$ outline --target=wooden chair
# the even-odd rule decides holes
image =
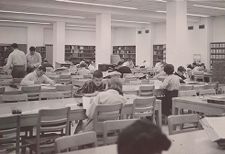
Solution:
[[[40,99],[41,86],[22,86],[21,89],[22,92],[27,94],[28,98],[29,101],[38,100]]]
[[[186,132],[197,130],[201,129],[201,127],[199,123],[199,120],[200,118],[198,114],[184,114],[180,115],[172,115],[168,117],[168,121],[169,135],[181,133]],[[177,129],[177,126],[181,127],[179,128],[181,129]]]
[[[147,86],[140,86],[139,89],[139,95],[142,96],[153,96],[154,90],[154,85],[151,85]]]
[[[0,132],[0,153],[8,153],[10,149],[11,150],[16,150],[16,154],[19,154],[20,146],[20,116],[16,115],[12,115],[14,116],[2,117],[0,117],[0,123],[1,127]],[[7,126],[7,127],[5,126],[6,124]]]
[[[56,88],[57,91],[61,91],[63,94],[65,99],[66,98],[71,98],[72,96],[72,85],[71,84],[69,85],[57,85]]]
[[[110,120],[116,120],[120,119],[121,115],[122,105],[121,103],[117,104],[100,104],[96,105],[95,112],[93,118],[93,127],[97,134],[103,134],[103,121]]]
[[[82,87],[84,85],[85,81],[76,79],[72,79],[72,85],[78,87]]]
[[[0,94],[4,94],[5,90],[5,87],[0,87]]]
[[[216,90],[214,89],[203,89],[199,91],[199,95],[201,96],[206,95],[215,95],[216,94]]]
[[[38,154],[42,153],[43,152],[47,153],[54,152],[55,150],[55,144],[54,146],[55,139],[64,135],[68,135],[69,133],[69,121],[70,109],[71,108],[67,107],[66,108],[54,109],[44,109],[39,111],[36,129],[36,136],[28,138],[23,138],[22,141],[22,145],[28,145],[28,148]]]
[[[59,77],[59,81],[57,82],[64,84],[70,84],[71,82],[71,75],[65,74],[61,74]]]
[[[196,96],[197,95],[195,90],[188,90],[184,91],[179,91],[178,94],[179,97],[186,96]]]
[[[193,90],[193,86],[191,85],[180,85],[179,90],[182,91]]]
[[[64,97],[64,96],[63,92],[59,92],[61,91],[57,92],[45,92],[40,94],[40,100],[45,99],[49,100],[50,99],[63,99]]]
[[[151,118],[152,121],[156,120],[155,119],[155,105],[156,99],[153,95],[153,97],[139,98],[134,99],[133,104],[133,113],[132,117],[135,118]]]
[[[135,122],[138,119],[125,119],[121,120],[108,120],[103,122],[103,136],[104,144],[115,144],[117,140],[119,134],[121,130],[125,128]]]
[[[90,79],[94,76],[91,74],[86,74],[82,76],[84,77],[82,78],[89,79]]]
[[[55,140],[56,151],[57,153],[70,151],[84,149],[86,147],[96,147],[97,145],[97,141],[96,132],[92,131],[88,131],[90,132],[86,132],[77,134],[70,136],[66,136],[60,137]]]
[[[27,94],[7,94],[9,95],[3,94],[5,95],[2,95],[0,100],[2,100],[0,102],[6,103],[10,103],[21,102],[29,100],[28,99]]]

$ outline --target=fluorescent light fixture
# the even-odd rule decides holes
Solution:
[[[117,5],[103,4],[95,3],[83,2],[79,1],[67,0],[55,0],[58,2],[72,3],[77,4],[88,5],[95,6],[99,6],[113,8],[115,8],[128,9],[135,10],[139,8],[131,7],[121,6]]]
[[[21,23],[35,24],[37,24],[48,25],[52,23],[49,23],[37,22],[27,21],[13,20],[0,20],[0,22],[8,22]]]
[[[208,15],[196,14],[191,14],[189,13],[186,15],[190,16],[203,17],[210,17]],[[161,13],[166,13],[166,11],[156,11],[154,12]]]
[[[75,18],[84,19],[85,17],[80,16],[76,16],[64,15],[50,14],[39,13],[27,12],[12,11],[4,10],[0,10],[1,13],[8,13],[19,14],[34,15],[43,16],[56,17],[71,18]]]
[[[195,4],[192,6],[197,7],[203,8],[212,9],[221,10],[225,10],[225,8],[212,6],[203,5]]]
[[[65,25],[68,27],[74,27],[87,28],[95,28],[95,26],[87,25],[82,25],[70,24]]]
[[[154,1],[166,3],[168,1],[162,0],[156,0]]]
[[[112,21],[121,22],[133,23],[144,24],[151,24],[148,22],[136,21],[124,20],[120,20],[112,19]]]

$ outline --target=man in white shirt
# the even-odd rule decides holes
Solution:
[[[39,66],[36,70],[26,75],[21,82],[20,85],[26,86],[31,85],[44,83],[54,85],[54,81],[49,78],[45,75],[46,69],[44,66]]]
[[[27,66],[26,56],[24,52],[19,50],[18,47],[19,46],[15,43],[14,42],[11,46],[13,49],[13,53],[12,51],[8,57],[7,63],[4,67],[5,70],[7,70],[11,68],[12,68],[12,72],[11,74],[13,78],[23,78],[25,75],[26,70]]]
[[[34,71],[34,69],[40,65],[41,65],[42,61],[42,59],[40,53],[36,52],[36,51],[35,47],[31,46],[29,49],[30,51],[31,52],[27,53],[26,57],[28,65],[27,68],[27,72],[29,73],[33,71]]]

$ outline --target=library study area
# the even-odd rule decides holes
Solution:
[[[220,0],[0,0],[0,154],[106,154],[225,154],[225,0]]]

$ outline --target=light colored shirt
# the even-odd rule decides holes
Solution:
[[[26,70],[27,65],[26,56],[24,52],[17,49],[13,49],[15,50],[9,54],[6,66],[3,68],[8,69],[9,69],[9,68],[14,66],[17,65],[24,65]]]
[[[92,72],[94,72],[96,69],[91,63],[88,67],[88,69]]]
[[[36,67],[40,65],[41,65],[42,61],[40,53],[36,52],[34,52],[34,55],[31,55],[29,52],[26,56],[27,62],[28,63],[28,67]]]
[[[81,68],[76,72],[80,75],[86,75],[91,74],[90,70],[87,69],[83,67],[84,68]]]
[[[45,83],[53,85],[54,83],[54,81],[49,78],[44,74],[40,77],[38,77],[36,71],[35,71],[33,72],[32,72],[26,75],[22,80],[20,84],[23,85],[27,85],[25,86],[30,85]]]
[[[180,80],[178,76],[173,74],[168,76],[167,76],[160,87],[160,89],[165,89],[169,91],[178,90],[179,90],[180,84]]]

